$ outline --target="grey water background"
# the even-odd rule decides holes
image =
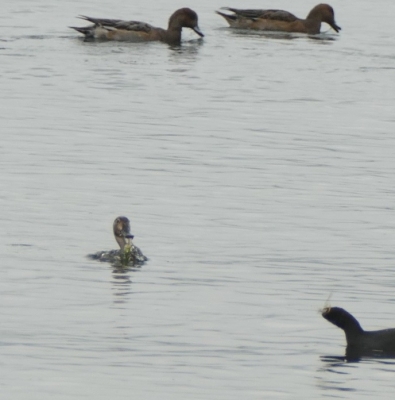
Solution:
[[[0,255],[0,397],[6,399],[141,399],[393,398],[395,365],[393,360],[366,360],[348,364],[333,357],[344,355],[345,335],[318,314],[330,295],[330,305],[347,308],[368,330],[395,326],[394,172],[395,168],[395,64],[393,20],[394,1],[330,1],[342,30],[338,36],[326,26],[319,40],[303,36],[268,35],[233,31],[213,11],[222,6],[287,9],[302,17],[317,3],[313,1],[225,2],[221,0],[193,2],[148,0],[144,2],[19,0],[3,3],[0,24],[1,139],[0,144]],[[171,12],[186,5],[197,11],[205,38],[201,42],[193,32],[184,31],[184,45],[113,43],[85,43],[66,26],[85,24],[76,15],[142,20],[164,28]],[[136,243],[151,260],[141,268],[123,272],[86,258],[89,253],[116,248],[110,226],[117,215],[129,216]]]

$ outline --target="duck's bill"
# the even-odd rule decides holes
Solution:
[[[198,26],[195,27],[191,29],[195,30],[193,31],[199,35],[199,36],[204,37],[204,35]]]
[[[324,309],[320,310],[323,317],[325,317],[330,311],[330,307],[325,307]]]
[[[339,32],[341,29],[342,28],[338,26],[334,23],[330,25],[332,26],[331,27],[337,32]]]

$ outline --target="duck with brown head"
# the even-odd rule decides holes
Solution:
[[[84,35],[86,40],[106,40],[139,42],[160,41],[172,44],[180,44],[182,28],[190,28],[201,37],[204,36],[198,25],[198,17],[195,11],[188,8],[181,8],[176,11],[170,16],[167,29],[157,28],[147,23],[136,21],[130,21],[114,19],[96,18],[85,16],[79,17],[94,24],[86,27],[71,27]]]
[[[129,219],[123,216],[122,216],[115,218],[113,225],[113,231],[115,239],[123,252],[125,246],[130,244],[131,239],[135,238],[133,237],[135,236],[130,233],[130,223]]]
[[[239,9],[227,7],[222,8],[231,12],[234,14],[228,14],[217,11],[217,14],[221,15],[229,24],[231,28],[247,29],[269,31],[292,32],[299,33],[316,34],[320,33],[321,23],[324,22],[331,26],[337,33],[341,28],[335,23],[334,10],[329,4],[317,4],[309,13],[305,19],[298,18],[293,14],[287,11],[268,9],[264,10],[260,9]]]
[[[130,222],[128,218],[123,216],[119,216],[114,220],[113,227],[113,231],[115,239],[121,250],[114,250],[97,253],[89,256],[90,258],[102,261],[120,264],[124,266],[131,265],[140,265],[149,259],[145,256],[144,256],[140,249],[131,242],[134,237],[130,231]]]

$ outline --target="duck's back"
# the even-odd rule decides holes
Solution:
[[[296,16],[289,12],[282,10],[246,9],[241,9],[229,8],[227,7],[223,8],[233,12],[237,15],[241,17],[255,19],[265,19],[281,21],[288,22],[293,22],[299,19]]]
[[[85,16],[80,17],[96,25],[99,25],[105,28],[132,31],[144,32],[149,33],[155,28],[153,26],[147,23],[138,21],[129,21],[117,19],[94,18]]]
[[[387,352],[391,352],[395,353],[395,328],[390,328],[392,329],[387,329],[375,331],[365,331],[360,340],[360,345],[366,348],[379,351]]]

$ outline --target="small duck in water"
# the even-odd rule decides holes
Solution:
[[[128,218],[123,216],[119,216],[114,220],[113,227],[113,231],[115,239],[120,247],[120,250],[113,250],[105,252],[99,252],[88,257],[100,261],[114,263],[123,266],[140,265],[149,259],[145,256],[144,256],[140,249],[131,242],[134,237],[130,232],[130,222]]]

